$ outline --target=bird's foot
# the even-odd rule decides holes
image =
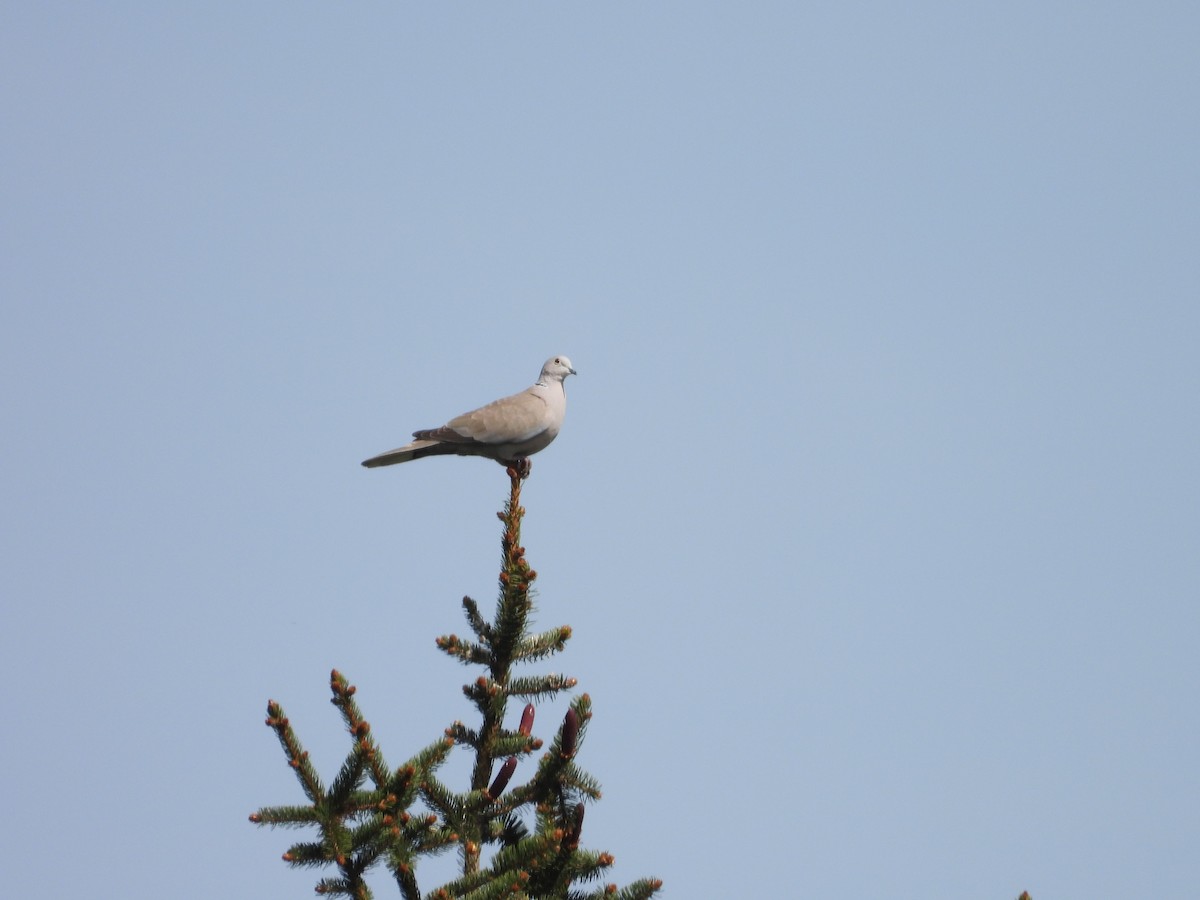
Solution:
[[[517,458],[519,459],[504,461],[503,463],[510,478],[523,480],[528,478],[532,469],[532,464],[530,459],[526,458]]]

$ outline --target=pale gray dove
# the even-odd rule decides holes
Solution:
[[[386,466],[434,455],[482,456],[505,464],[524,459],[548,446],[559,433],[567,407],[563,380],[576,372],[568,358],[560,355],[547,360],[536,383],[523,392],[501,399],[452,419],[443,427],[413,432],[414,442],[368,459],[361,464],[367,467]]]

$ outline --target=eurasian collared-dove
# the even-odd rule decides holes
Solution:
[[[559,355],[547,360],[536,383],[522,392],[496,401],[455,418],[442,427],[413,432],[414,442],[365,460],[362,465],[368,467],[386,466],[427,456],[448,454],[483,456],[505,464],[527,457],[547,447],[559,433],[565,414],[566,400],[563,382],[567,376],[576,373],[568,357]]]

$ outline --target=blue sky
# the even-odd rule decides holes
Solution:
[[[669,897],[818,896],[829,898],[1192,898],[1200,881],[1200,662],[1200,402],[1200,12],[1181,3],[45,4],[0,8],[0,404],[7,435],[0,475],[0,669],[7,685],[0,726],[8,782],[0,861],[13,896],[310,896],[315,877],[278,861],[291,835],[252,828],[250,810],[300,798],[264,719],[266,699],[281,700],[321,769],[333,771],[346,742],[326,692],[329,669],[345,671],[390,760],[400,760],[472,712],[459,688],[473,674],[435,651],[435,636],[463,629],[459,597],[492,601],[505,477],[491,462],[450,458],[367,472],[358,462],[458,413],[528,385],[551,353],[574,360],[566,425],[527,483],[525,542],[539,577],[539,622],[576,629],[559,666],[593,696],[595,715],[580,761],[606,788],[587,818],[583,843],[615,854],[614,880],[661,876]]]

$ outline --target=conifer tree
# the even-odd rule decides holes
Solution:
[[[337,868],[337,875],[317,881],[317,894],[366,900],[373,896],[363,876],[380,865],[390,871],[404,900],[491,900],[499,897],[566,900],[645,900],[662,887],[658,879],[641,879],[622,888],[600,882],[614,857],[581,846],[585,804],[600,799],[599,783],[575,763],[592,715],[589,695],[574,696],[548,747],[533,734],[537,704],[575,687],[575,679],[555,674],[514,674],[516,665],[537,662],[561,651],[572,634],[569,625],[531,634],[532,586],[537,574],[529,565],[521,541],[520,489],[531,468],[528,461],[508,467],[510,494],[504,510],[499,597],[493,619],[488,622],[474,600],[464,596],[462,604],[473,637],[442,636],[436,646],[465,665],[482,667],[483,672],[463,689],[482,720],[474,728],[456,720],[442,736],[393,769],[387,764],[355,699],[356,690],[337,669],[331,673],[332,702],[338,709],[351,738],[348,756],[328,787],[313,767],[280,704],[269,701],[266,724],[273,729],[309,803],[305,805],[263,807],[249,818],[265,826],[317,829],[315,839],[294,843],[282,858],[292,867]],[[417,878],[421,859],[455,849],[459,855],[462,876],[423,893]],[[455,745],[475,754],[469,785],[457,792],[436,773]],[[509,717],[510,699],[525,703],[518,717]]]

